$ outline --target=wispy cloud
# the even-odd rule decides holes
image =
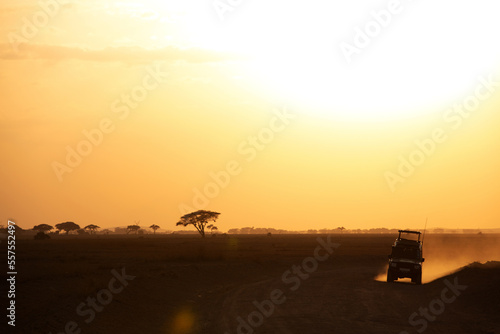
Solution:
[[[218,62],[242,59],[242,57],[237,55],[217,52],[196,48],[183,49],[173,46],[156,49],[149,49],[138,47],[109,47],[102,49],[85,49],[78,47],[34,44],[30,44],[26,43],[19,46],[18,52],[15,52],[9,44],[0,44],[0,59],[9,60],[39,59],[57,61],[76,59],[87,61],[108,62],[143,63],[149,63],[153,61],[184,61],[193,63]]]

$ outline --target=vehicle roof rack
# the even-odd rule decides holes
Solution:
[[[420,234],[422,233],[418,231],[404,230],[400,230],[397,232],[402,233],[411,233],[416,234]]]
[[[417,231],[405,230],[399,230],[399,234],[397,240],[402,241],[402,240],[407,241],[416,242],[420,244],[421,242],[420,240],[421,232]],[[403,238],[401,236],[402,233],[410,234],[414,234],[418,235],[418,239],[416,240],[414,240]]]

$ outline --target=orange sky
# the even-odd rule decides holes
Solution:
[[[94,223],[104,228],[131,224],[139,220],[145,227],[155,223],[166,229],[176,230],[175,224],[185,210],[206,209],[220,212],[219,229],[249,226],[303,230],[342,227],[350,228],[422,228],[427,216],[431,227],[460,228],[500,228],[500,131],[500,75],[498,65],[500,50],[496,38],[495,2],[469,5],[445,1],[440,5],[403,3],[396,9],[388,7],[389,0],[353,5],[346,1],[318,1],[314,6],[282,1],[265,5],[248,1],[234,7],[214,7],[212,1],[141,1],[41,1],[7,1],[0,4],[0,88],[3,96],[0,102],[0,217],[2,225],[11,217],[23,228],[72,220],[82,226]],[[358,32],[380,21],[367,46],[361,46]],[[449,14],[449,6],[471,18],[469,26]],[[345,56],[346,44],[356,48],[356,53]]]

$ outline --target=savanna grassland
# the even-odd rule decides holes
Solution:
[[[188,334],[195,333],[418,333],[500,333],[500,262],[500,242],[500,235],[426,235],[424,247],[423,285],[417,286],[406,280],[388,284],[384,280],[387,260],[395,235],[366,235],[337,234],[331,235],[233,235],[202,238],[192,235],[55,236],[48,240],[19,239],[17,243],[16,327],[22,334],[35,333],[121,333],[125,334],[160,333]]]

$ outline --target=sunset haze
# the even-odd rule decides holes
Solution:
[[[0,216],[2,226],[11,218],[22,228],[72,221],[82,226],[96,224],[102,229],[139,223],[143,226],[158,225],[164,230],[184,230],[174,225],[183,214],[200,209],[220,212],[219,231],[250,226],[301,231],[326,228],[368,229],[377,227],[423,229],[427,217],[429,228],[490,229],[500,228],[500,67],[500,46],[495,38],[500,28],[497,2],[444,1],[438,5],[423,1],[401,1],[398,8],[386,1],[362,1],[355,5],[345,1],[285,2],[242,1],[236,7],[217,7],[214,1],[106,1],[6,0],[0,6],[0,150],[2,157],[0,172]],[[380,31],[369,31],[370,22],[377,22]]]

